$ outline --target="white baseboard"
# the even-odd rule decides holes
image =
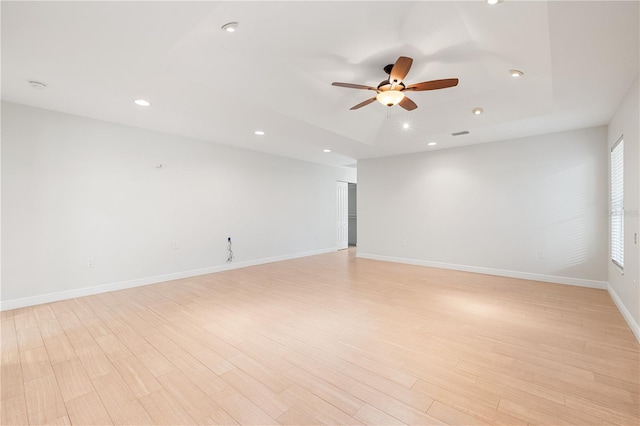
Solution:
[[[615,291],[611,285],[608,285],[607,290],[610,296],[616,305],[618,309],[629,326],[634,334],[639,343],[640,341],[640,327],[638,323],[634,319]]]
[[[568,277],[554,276],[534,273],[504,270],[491,268],[436,262],[423,260],[393,257],[366,253],[357,252],[356,256],[362,258],[385,261],[437,268],[500,276],[553,283],[601,289],[607,289],[608,283],[601,281],[590,280]]]
[[[401,263],[422,266],[478,273],[501,276],[554,283],[601,289],[606,289],[624,318],[638,341],[640,343],[640,326],[634,319],[613,288],[606,282],[548,275],[480,267],[445,263],[394,257],[358,252],[355,256],[361,258]]]
[[[0,301],[0,311],[8,310],[47,303],[119,290],[153,284],[207,274],[242,268],[275,262],[322,254],[337,251],[336,247],[331,248],[304,252],[240,262],[234,262],[216,266],[149,277],[76,289],[17,299],[7,300]]]

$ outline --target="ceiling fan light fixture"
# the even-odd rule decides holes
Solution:
[[[393,65],[386,66],[384,69],[389,75],[388,79],[384,80],[376,87],[365,85],[348,83],[334,82],[331,84],[335,86],[363,90],[368,90],[375,91],[377,95],[366,100],[350,108],[350,110],[357,110],[376,101],[386,106],[390,106],[398,105],[407,111],[413,111],[418,107],[416,103],[408,97],[405,97],[404,91],[416,92],[449,88],[458,85],[458,78],[443,79],[427,81],[407,86],[403,82],[413,63],[413,59],[401,55]]]
[[[393,106],[397,104],[403,100],[405,96],[402,92],[395,90],[389,90],[378,93],[376,98],[380,103],[386,106]]]

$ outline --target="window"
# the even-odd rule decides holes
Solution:
[[[621,137],[612,148],[611,153],[611,209],[610,214],[611,236],[611,261],[622,269],[624,265],[624,163],[624,142]]]

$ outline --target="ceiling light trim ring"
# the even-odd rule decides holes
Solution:
[[[30,80],[27,80],[28,84],[33,88],[37,90],[42,90],[46,88],[47,86],[47,84],[43,82],[36,80],[32,79],[28,79]]]
[[[239,25],[238,22],[230,22],[225,24],[220,28],[223,30],[231,33],[236,31]]]

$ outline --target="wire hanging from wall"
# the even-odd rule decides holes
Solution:
[[[232,262],[234,257],[232,246],[231,237],[228,237],[228,246],[227,244],[228,255],[227,262]]]

